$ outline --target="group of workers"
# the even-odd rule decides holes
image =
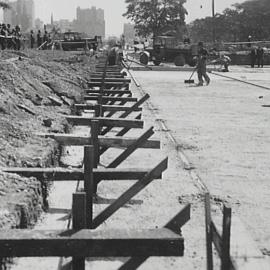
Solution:
[[[264,65],[264,49],[260,46],[256,47],[254,47],[252,48],[250,53],[251,67],[254,68],[256,64],[257,61],[258,68],[263,67]]]
[[[10,24],[6,24],[2,23],[4,24],[0,24],[0,42],[1,50],[9,49],[20,50],[21,46],[21,40],[22,36],[20,27],[17,24],[15,27],[11,27],[11,25]]]
[[[41,30],[38,30],[37,35],[36,33],[36,38],[35,40],[35,35],[33,30],[31,30],[30,33],[30,46],[32,50],[35,46],[36,43],[37,48],[43,47],[41,48],[43,49],[47,49],[49,43],[50,44],[51,42],[51,38],[49,33],[45,30],[43,34],[42,35]]]
[[[0,49],[2,50],[9,49],[16,50],[20,50],[21,48],[21,41],[23,37],[22,36],[20,26],[16,25],[17,26],[13,27],[12,28],[10,24],[0,24]],[[33,29],[30,32],[30,46],[32,49],[36,47],[38,48],[43,44],[42,48],[45,49],[47,48],[47,43],[48,45],[51,41],[50,34],[46,31],[42,34],[40,30],[39,29],[36,35],[36,39]]]

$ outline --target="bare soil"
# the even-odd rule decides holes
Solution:
[[[36,133],[61,132],[68,128],[63,116],[69,114],[71,109],[70,104],[81,99],[81,90],[85,83],[85,79],[89,76],[91,58],[80,54],[73,55],[62,52],[53,52],[49,51],[39,52],[30,50],[21,52],[11,51],[1,52],[0,81],[0,167],[14,166],[23,167],[48,167],[58,164],[59,152],[58,145],[52,140],[39,137]],[[24,228],[32,225],[37,219],[42,209],[47,206],[47,198],[48,184],[42,183],[33,178],[28,179],[13,175],[2,173],[0,168],[0,206],[1,219],[0,228]],[[56,106],[49,97],[59,100],[61,106]]]

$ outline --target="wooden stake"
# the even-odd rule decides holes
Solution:
[[[73,228],[74,230],[78,230],[85,229],[86,227],[86,194],[84,193],[76,193],[74,194],[73,195],[72,214],[72,220]],[[81,257],[73,257],[72,260],[72,269],[75,270],[84,270],[85,268],[85,258]]]
[[[211,210],[210,199],[210,195],[207,191],[207,193],[205,193],[205,221],[206,239],[206,248],[207,266],[207,270],[213,270],[213,264],[212,245],[212,234],[211,215]]]
[[[85,146],[84,149],[84,190],[86,194],[86,224],[87,224],[86,228],[90,229],[92,227],[93,213],[93,194],[94,178],[93,174],[94,160],[94,147],[92,146]]]
[[[223,212],[223,224],[222,243],[222,248],[221,253],[222,251],[221,258],[221,270],[225,270],[230,269],[231,264],[230,255],[230,244],[231,224],[231,208],[227,206],[224,203]]]

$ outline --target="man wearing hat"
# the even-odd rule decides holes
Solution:
[[[198,45],[198,55],[197,66],[197,70],[198,78],[199,82],[197,86],[203,86],[203,78],[205,79],[206,83],[206,85],[209,85],[210,81],[210,79],[208,75],[207,74],[206,67],[206,63],[208,56],[209,55],[207,50],[204,48],[203,43],[204,42],[199,42]]]

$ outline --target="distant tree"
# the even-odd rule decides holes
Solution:
[[[157,36],[162,34],[167,31],[175,31],[176,35],[181,36],[180,30],[185,24],[185,16],[187,12],[183,5],[187,0],[126,0],[127,8],[126,12],[122,15],[135,23],[135,28],[139,36],[146,37],[150,35],[154,38]]]
[[[10,9],[10,5],[2,1],[0,1],[0,8],[5,9]]]
[[[222,41],[247,41],[247,37],[251,35],[253,40],[265,40],[270,38],[270,29],[269,25],[270,17],[270,0],[249,0],[240,4],[235,4],[230,8],[225,9],[222,14],[216,14],[215,18],[207,17],[203,19],[199,19],[192,22],[188,27],[188,28],[193,39],[198,40],[211,41],[211,30],[214,24],[216,32],[216,39]]]

